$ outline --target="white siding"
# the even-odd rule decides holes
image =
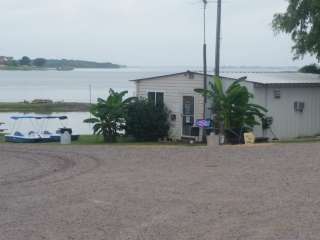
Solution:
[[[176,114],[176,121],[171,122],[170,136],[176,139],[180,139],[182,135],[182,106],[183,96],[195,96],[195,119],[199,119],[203,118],[203,97],[200,95],[194,92],[194,89],[199,88],[203,88],[203,76],[194,73],[193,78],[189,78],[189,74],[182,74],[180,75],[173,76],[167,77],[162,77],[157,79],[147,80],[141,80],[136,83],[137,98],[138,97],[148,98],[147,97],[148,92],[164,92],[164,102],[171,112],[171,114]]]
[[[290,85],[288,84],[279,86],[273,85],[256,85],[250,82],[242,82],[254,96],[253,102],[265,107],[269,110],[268,115],[273,117],[274,121],[272,129],[276,136],[281,139],[286,139],[307,136],[312,136],[320,134],[320,87],[303,87],[296,85]],[[171,113],[176,115],[177,118],[175,122],[171,122],[171,137],[179,139],[182,134],[182,104],[183,96],[195,96],[195,119],[201,119],[203,116],[203,97],[193,91],[196,88],[203,88],[203,75],[194,74],[194,78],[190,78],[188,74],[182,74],[174,76],[162,77],[150,80],[141,80],[136,83],[136,92],[137,96],[147,98],[147,93],[151,91],[164,93],[164,101]],[[300,101],[305,103],[305,108],[303,113],[298,113],[294,111],[294,101]],[[223,77],[223,82],[224,88],[227,88],[234,80]],[[257,136],[263,136],[262,126],[258,126],[253,130]],[[274,99],[274,89],[281,89],[281,99]],[[271,138],[275,137],[269,130],[266,135]]]
[[[287,139],[308,136],[313,136],[320,133],[320,87],[302,87],[286,86],[278,87],[274,86],[266,86],[254,89],[256,97],[255,102],[265,107],[269,110],[268,115],[274,117],[274,122],[272,126],[272,129],[276,136],[281,139]],[[305,103],[305,108],[303,113],[294,112],[294,101],[300,101]],[[281,98],[279,99],[274,98],[274,89],[280,89],[281,93]],[[273,137],[270,131],[267,136]],[[261,135],[261,130],[256,133]]]

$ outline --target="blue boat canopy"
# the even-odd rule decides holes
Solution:
[[[13,116],[10,118],[14,120],[25,119],[34,119],[38,120],[45,119],[54,119],[65,120],[69,118],[66,116]]]

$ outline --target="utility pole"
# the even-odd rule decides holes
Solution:
[[[216,35],[216,44],[215,61],[215,74],[216,76],[220,76],[220,55],[221,37],[221,19],[222,5],[221,0],[217,0],[217,18]]]
[[[204,7],[203,12],[203,28],[204,26],[203,32],[204,36],[203,37],[203,74],[203,86],[206,91],[207,89],[207,53],[206,36],[206,16],[207,2],[208,4],[207,0],[203,0]],[[206,116],[207,96],[204,96],[203,114],[203,119],[207,118],[206,117]]]
[[[215,62],[215,76],[219,77],[220,75],[220,57],[221,37],[221,19],[222,5],[221,1],[223,0],[217,0],[217,17],[216,36],[216,43]],[[225,143],[225,135],[224,121],[220,121],[219,124],[219,144],[222,145]]]

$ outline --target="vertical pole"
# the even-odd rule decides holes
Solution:
[[[203,13],[204,35],[203,52],[203,71],[204,75],[203,80],[204,81],[203,84],[204,89],[207,90],[207,53],[206,36],[206,7],[207,3],[208,2],[204,1],[204,15]],[[207,100],[207,96],[204,96],[203,114],[203,119],[207,118],[206,117],[206,110]]]
[[[92,103],[92,86],[90,83],[89,88],[89,100],[91,106]]]
[[[203,14],[203,35],[204,33],[203,40],[203,81],[203,87],[206,91],[207,89],[207,54],[206,35],[206,14],[207,0],[203,0],[204,5]],[[204,98],[203,109],[203,119],[206,119],[207,105],[207,97],[205,94]],[[202,132],[202,141],[205,142],[206,142],[206,131],[203,127]]]
[[[218,0],[217,5],[217,18],[216,35],[216,44],[215,61],[215,75],[218,76],[220,75],[220,55],[221,37],[221,19],[222,5],[221,0]]]
[[[215,62],[215,76],[219,77],[220,75],[220,58],[221,38],[221,19],[222,5],[221,0],[218,0],[217,3],[217,17],[216,36],[216,43]],[[225,132],[224,121],[222,120],[220,120],[219,125],[219,144],[222,145],[225,143]]]
[[[90,108],[92,104],[92,86],[90,83],[89,88],[89,96]],[[90,113],[90,119],[92,117],[91,114],[91,110]]]

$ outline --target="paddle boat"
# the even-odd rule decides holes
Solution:
[[[72,129],[65,126],[62,122],[64,120],[68,120],[67,116],[12,116],[11,119],[14,120],[13,134],[5,135],[5,141],[15,143],[41,143],[56,142],[60,142],[61,136],[64,132],[68,132],[71,136],[71,140],[74,141],[78,140],[79,136],[72,134]],[[20,125],[23,120],[30,122],[34,129],[25,134],[17,129]],[[57,120],[61,123],[61,127],[54,133],[52,133],[47,129],[49,120]]]
[[[4,129],[0,128],[0,133],[2,133],[8,129]],[[6,123],[0,122],[0,126],[4,125]]]

